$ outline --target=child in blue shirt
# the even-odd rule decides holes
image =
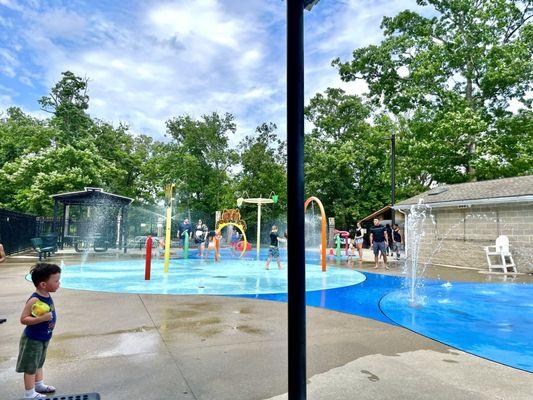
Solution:
[[[25,395],[24,399],[46,398],[45,394],[54,393],[56,389],[52,386],[45,385],[43,381],[43,366],[45,361],[47,348],[56,322],[56,312],[52,298],[50,294],[55,292],[59,289],[61,268],[55,264],[39,263],[31,268],[30,272],[32,281],[36,287],[35,291],[26,302],[19,321],[26,326],[20,341],[16,371],[24,374]]]

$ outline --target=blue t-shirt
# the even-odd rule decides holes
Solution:
[[[47,297],[43,297],[37,293],[33,293],[30,297],[30,299],[34,297],[43,302],[49,305],[52,313],[53,318],[49,321],[45,321],[34,325],[27,325],[24,331],[25,336],[31,339],[42,341],[49,341],[52,336],[52,332],[55,326],[56,322],[56,313],[53,300],[51,296]]]

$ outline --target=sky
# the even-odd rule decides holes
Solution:
[[[197,118],[213,112],[232,113],[237,121],[237,136],[230,138],[233,143],[255,131],[255,127],[264,122],[274,122],[278,127],[278,134],[285,136],[286,64],[286,3],[281,0],[193,0],[186,1],[123,0],[0,0],[0,112],[10,106],[19,106],[26,112],[39,117],[50,116],[39,108],[38,99],[45,96],[66,70],[89,79],[90,116],[115,124],[126,123],[134,134],[142,133],[164,141],[165,123],[170,118],[187,115]],[[382,38],[380,24],[384,15],[392,16],[405,9],[420,10],[415,0],[321,0],[310,12],[305,12],[305,94],[307,100],[329,87],[340,87],[350,94],[363,94],[366,88],[364,82],[341,82],[331,62],[335,57],[348,62],[354,49],[372,44],[378,44]]]

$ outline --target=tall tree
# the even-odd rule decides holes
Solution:
[[[390,202],[389,165],[389,143],[387,139],[390,135],[390,121],[386,118],[377,118],[374,126],[367,121],[371,115],[371,110],[358,96],[346,94],[343,90],[328,88],[324,94],[317,94],[305,109],[306,118],[313,124],[313,131],[305,137],[305,165],[306,195],[319,197],[329,214],[336,217],[336,226],[352,227],[354,222]]]
[[[63,134],[55,139],[59,144],[66,143],[76,146],[82,140],[87,138],[87,130],[90,126],[92,121],[86,111],[89,107],[88,84],[88,78],[82,78],[69,71],[62,72],[62,79],[52,87],[48,96],[44,96],[38,101],[43,110],[53,114],[51,124],[58,127]]]
[[[263,123],[257,127],[254,135],[246,136],[239,144],[241,170],[236,177],[238,194],[243,196],[245,192],[252,197],[269,197],[272,192],[278,196],[278,203],[262,209],[264,222],[284,220],[285,216],[287,200],[286,189],[287,180],[286,173],[286,145],[284,141],[280,140],[276,133],[277,126],[272,123]],[[255,230],[255,219],[257,208],[243,206],[242,216],[247,220],[250,227]],[[271,229],[266,224],[264,229]]]
[[[368,97],[374,105],[383,107],[397,115],[415,113],[412,126],[405,133],[420,143],[434,144],[445,139],[447,146],[437,146],[436,150],[446,150],[445,163],[440,165],[442,171],[448,170],[451,174],[435,175],[435,180],[459,181],[492,175],[505,176],[515,169],[507,166],[515,160],[492,152],[500,148],[496,143],[512,130],[505,124],[516,122],[509,110],[510,101],[514,101],[526,108],[531,107],[527,96],[530,92],[533,73],[532,51],[533,47],[533,26],[528,23],[533,13],[531,1],[503,0],[416,0],[419,5],[431,7],[437,16],[427,18],[407,9],[394,17],[385,17],[382,23],[385,39],[378,45],[373,45],[355,50],[352,61],[342,63],[339,59],[333,61],[344,81],[364,79],[369,87]],[[511,135],[503,140],[520,148],[520,139]],[[483,169],[488,166],[498,169],[496,174]],[[433,161],[427,156],[423,163],[429,166]],[[488,157],[499,162],[486,163]]]
[[[228,147],[229,138],[236,133],[236,126],[233,115],[227,113],[222,116],[217,113],[202,116],[198,121],[186,115],[168,120],[167,122],[167,133],[173,140],[168,146],[164,146],[167,159],[163,164],[173,160],[175,171],[172,177],[167,175],[166,179],[170,179],[177,184],[177,195],[182,204],[186,204],[190,207],[194,207],[199,211],[211,213],[227,206],[233,191],[231,179],[228,172],[238,161],[237,153]]]

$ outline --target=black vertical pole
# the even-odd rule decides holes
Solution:
[[[303,160],[304,138],[304,68],[303,45],[303,13],[304,7],[303,0],[287,0],[287,128],[288,222],[288,230],[291,242],[288,251],[288,394],[289,400],[306,400],[306,320],[305,297],[305,262],[304,227],[304,175]]]
[[[55,233],[56,233],[56,223],[58,211],[58,202],[55,198],[54,200],[54,214],[52,226],[52,232]]]
[[[128,211],[129,205],[127,205],[122,208],[122,237],[123,251],[125,255],[127,253],[128,229]]]
[[[62,217],[61,220],[61,226],[60,233],[61,231],[61,236],[59,239],[60,249],[63,249],[64,247],[65,228],[66,208],[67,207],[66,203],[63,203]]]
[[[395,133],[392,133],[391,138],[391,206],[394,207],[395,203]],[[391,223],[393,229],[395,222],[395,210],[391,208]]]

